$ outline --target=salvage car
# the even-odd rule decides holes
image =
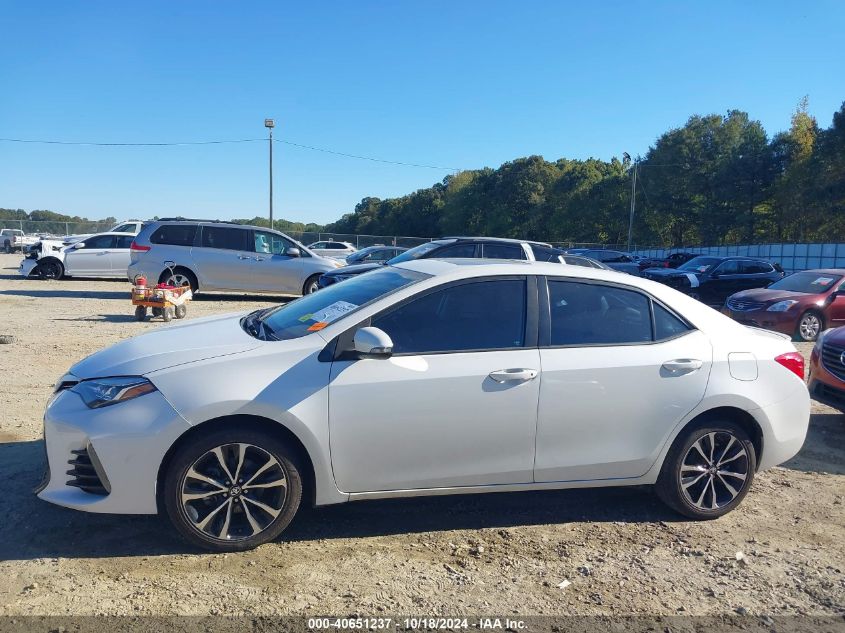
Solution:
[[[784,273],[782,268],[765,260],[743,257],[726,257],[700,256],[692,259],[675,269],[667,268],[650,268],[643,272],[644,277],[663,283],[708,304],[721,306],[730,295],[743,290],[766,287],[783,278]]]
[[[373,245],[375,246],[366,247],[351,254],[345,257],[346,263],[350,265],[354,264],[371,263],[384,263],[409,249],[401,247],[380,245]]]
[[[538,262],[418,259],[387,266],[280,306],[200,319],[131,338],[77,362],[58,382],[43,419],[49,469],[36,494],[45,501],[88,512],[166,515],[176,532],[192,544],[215,551],[243,551],[275,538],[286,528],[302,504],[323,505],[376,498],[652,484],[661,499],[687,518],[714,519],[739,506],[757,474],[794,456],[805,442],[810,408],[802,357],[784,335],[745,327],[666,286],[613,271]]]
[[[642,271],[639,263],[635,256],[629,253],[607,249],[597,249],[576,248],[566,250],[566,253],[586,257],[600,262],[612,269],[622,272],[634,275],[640,275]]]
[[[346,258],[347,256],[356,252],[355,246],[348,242],[330,241],[319,241],[308,245],[308,249],[312,252],[321,256],[342,259]]]
[[[825,328],[845,325],[845,295],[842,288],[842,281],[845,276],[845,269],[815,269],[791,274],[764,289],[755,289],[739,292],[728,297],[722,310],[724,314],[744,324],[778,331],[791,336],[796,336],[805,341],[814,341]]]
[[[825,330],[819,335],[810,357],[808,379],[809,389],[812,399],[837,409],[845,414],[845,327]]]
[[[130,234],[118,233],[102,233],[87,237],[83,240],[68,245],[56,240],[43,240],[33,245],[27,257],[23,259],[19,267],[19,274],[26,277],[32,275],[45,279],[59,279],[70,276],[116,278],[125,278],[130,258],[130,246],[134,236]]]

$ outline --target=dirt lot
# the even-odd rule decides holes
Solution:
[[[304,511],[280,541],[237,556],[198,554],[186,549],[156,517],[115,517],[80,513],[44,504],[32,495],[41,473],[41,416],[55,379],[79,358],[126,337],[167,325],[133,321],[126,281],[27,281],[15,276],[20,256],[0,255],[0,334],[13,334],[15,343],[0,346],[0,481],[5,482],[0,527],[0,614],[444,614],[708,614],[845,614],[845,416],[816,404],[808,440],[797,458],[760,476],[742,507],[717,522],[690,523],[669,512],[645,489],[614,489],[371,502]],[[187,318],[260,307],[279,299],[218,297],[194,300]]]

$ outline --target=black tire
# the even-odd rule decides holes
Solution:
[[[177,450],[167,467],[162,488],[162,504],[171,523],[182,537],[192,545],[216,552],[231,552],[248,550],[275,539],[289,524],[298,510],[302,497],[302,469],[294,451],[272,435],[257,430],[232,428],[214,431],[205,436],[198,436]],[[277,462],[268,472],[276,470],[287,484],[278,490],[268,487],[262,489],[284,497],[271,501],[259,491],[256,499],[279,508],[278,514],[271,520],[272,514],[263,512],[253,514],[244,511],[244,505],[255,511],[256,503],[248,503],[250,491],[242,478],[243,491],[234,495],[232,488],[241,486],[235,482],[223,492],[208,497],[183,503],[182,492],[188,481],[198,482],[197,486],[216,491],[215,487],[188,476],[189,469],[195,468],[202,473],[200,464],[209,463],[214,467],[215,461],[209,454],[218,447],[229,466],[237,465],[237,444],[249,444],[241,472],[247,472],[246,478],[259,468],[265,456],[269,456]],[[199,512],[204,512],[203,519],[207,519],[217,506],[217,502],[229,505],[231,522],[220,527],[220,534],[230,525],[232,529],[243,528],[234,538],[221,538],[210,533],[217,531],[217,523],[225,517],[212,518],[207,531],[200,528]],[[246,531],[255,529],[247,519],[247,513],[255,519],[262,518],[267,522],[258,533],[247,535]],[[218,467],[216,476],[211,472],[212,478],[227,479],[224,471]],[[255,458],[253,463],[247,463],[250,458]],[[193,519],[188,512],[197,514]]]
[[[153,307],[151,310],[153,318],[154,317],[161,317],[163,313],[163,308]]]
[[[170,322],[174,316],[173,309],[174,308],[168,307],[162,309],[162,317],[164,322]]]
[[[144,306],[136,306],[134,318],[138,321],[145,321],[147,314],[147,308]]]
[[[159,283],[168,283],[175,286],[183,286],[188,285],[193,293],[197,292],[198,288],[198,283],[196,275],[189,269],[182,267],[174,267],[172,275],[169,269],[162,272],[159,278]]]
[[[314,274],[307,279],[304,284],[302,294],[305,295],[311,294],[316,291],[320,289],[318,283],[321,274]]]
[[[175,319],[183,319],[186,315],[187,310],[186,309],[186,305],[183,304],[175,306]]]
[[[39,278],[44,279],[51,279],[60,280],[64,275],[64,268],[61,262],[51,259],[38,264],[37,269]]]
[[[682,515],[699,520],[715,519],[731,511],[741,503],[753,482],[757,461],[755,448],[747,433],[740,425],[728,420],[709,420],[692,426],[682,432],[674,442],[664,461],[655,489],[659,498],[671,508]],[[717,472],[705,465],[710,454],[714,455],[713,464]],[[724,460],[723,465],[734,470],[728,471],[715,466],[715,460]],[[702,463],[701,470],[692,470],[688,465],[696,463],[696,458]],[[698,441],[706,454],[701,456],[694,446]],[[686,460],[688,467],[683,471],[687,474],[685,482],[681,474],[681,469]],[[715,437],[714,450],[709,450],[709,441]],[[718,474],[730,471],[734,476]],[[743,451],[745,456],[734,457]],[[739,479],[738,474],[742,474],[745,479]],[[714,483],[707,483],[712,479]]]
[[[818,336],[824,329],[824,319],[822,314],[816,310],[811,309],[803,313],[799,319],[796,328],[796,333],[799,339],[806,342],[812,342],[816,340]]]

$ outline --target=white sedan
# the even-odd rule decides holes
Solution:
[[[384,267],[283,305],[242,315],[217,316],[165,328],[121,342],[74,365],[58,384],[45,413],[45,438],[50,470],[37,495],[46,501],[89,512],[153,514],[162,509],[178,532],[191,543],[216,551],[246,550],[275,538],[290,522],[303,500],[320,505],[386,497],[653,484],[659,496],[680,514],[699,519],[717,518],[739,505],[756,474],[796,455],[807,433],[810,404],[803,378],[803,360],[787,337],[741,325],[667,286],[613,271],[547,263],[425,259]]]
[[[20,264],[19,273],[24,276],[36,275],[48,279],[60,279],[65,276],[125,278],[130,261],[130,247],[135,235],[127,233],[108,232],[89,236],[77,242],[68,245],[56,240],[42,240],[31,248],[29,254]]]
[[[325,257],[336,258],[344,260],[349,255],[358,251],[351,243],[328,240],[330,241],[319,241],[311,244],[306,248],[319,255]]]

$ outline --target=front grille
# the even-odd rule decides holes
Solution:
[[[814,381],[812,388],[812,394],[815,399],[835,406],[841,408],[845,408],[845,392],[830,386],[820,381]]]
[[[765,306],[765,303],[757,301],[738,299],[728,299],[727,306],[730,310],[742,312],[760,310]]]
[[[832,374],[841,380],[845,381],[845,364],[842,357],[845,352],[845,347],[823,342],[821,349],[821,357],[824,367]]]
[[[72,477],[67,483],[67,485],[79,488],[84,491],[92,494],[101,495],[109,495],[108,482],[103,480],[89,452],[88,448],[73,450],[71,452],[75,457],[68,462],[73,468],[66,473]]]

